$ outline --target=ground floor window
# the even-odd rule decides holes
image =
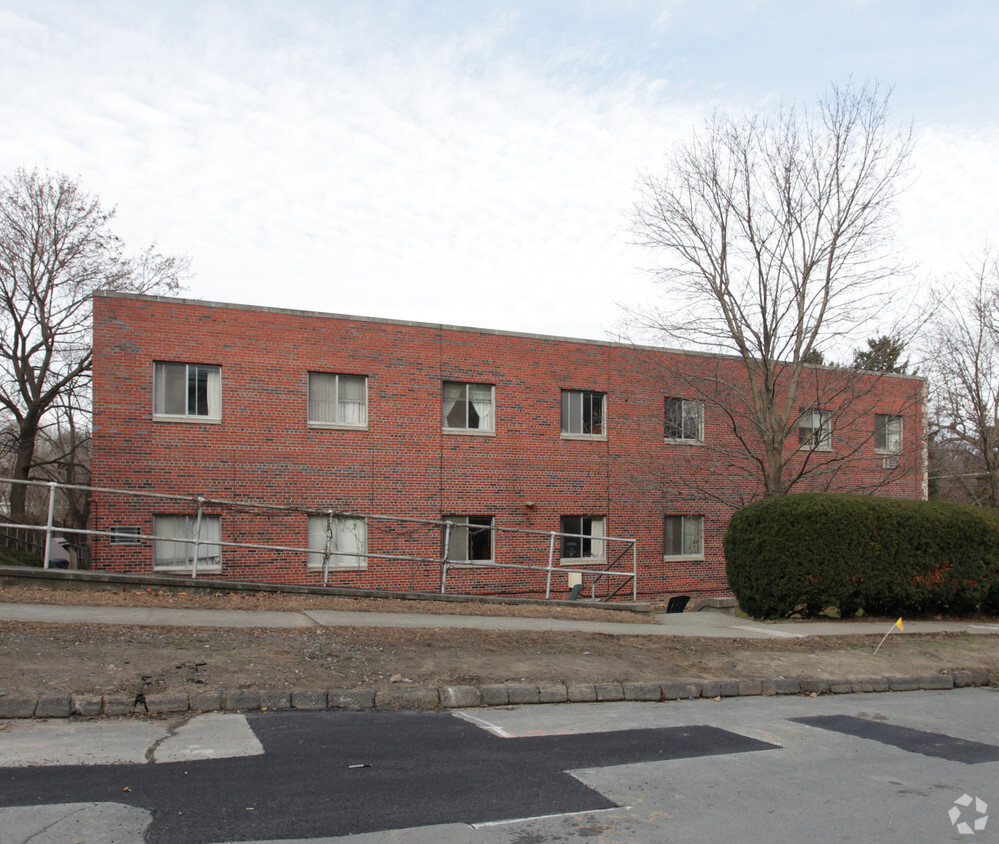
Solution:
[[[679,558],[703,558],[703,516],[666,516],[664,523],[664,556]]]
[[[360,517],[338,516],[327,515],[308,516],[308,546],[309,550],[307,564],[310,569],[323,569],[328,552],[328,568],[333,569],[362,569],[367,567],[367,539],[366,520]]]
[[[155,569],[188,569],[193,567],[195,551],[197,551],[198,567],[221,568],[221,517],[217,515],[202,515],[200,520],[199,535],[195,538],[195,530],[198,520],[194,515],[153,515],[153,535],[158,538],[153,541],[153,560]]]
[[[448,523],[446,556],[450,562],[493,561],[493,518],[489,516],[470,516],[450,515],[443,518]]]
[[[603,559],[605,554],[603,538],[606,534],[604,516],[562,516],[560,530],[563,535],[561,542],[561,556],[563,560],[570,559]]]

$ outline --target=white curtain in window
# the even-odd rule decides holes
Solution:
[[[219,367],[213,367],[207,369],[207,384],[208,416],[217,419],[221,419],[221,375]]]
[[[890,417],[887,423],[885,432],[886,436],[886,444],[887,450],[897,453],[902,451],[902,417]]]
[[[703,522],[702,517],[684,517],[682,521],[683,525],[683,554],[687,555],[696,556],[702,553],[702,544]]]
[[[683,407],[684,422],[683,424],[684,436],[687,438],[698,439],[702,439],[703,404],[698,401],[683,401]]]
[[[309,373],[308,418],[309,422],[326,423],[336,423],[337,395],[336,375],[320,373]]]
[[[492,389],[489,385],[477,385],[473,384],[469,386],[469,399],[479,417],[479,429],[493,431],[493,412]]]
[[[366,554],[366,523],[364,519],[353,517],[341,517],[336,520],[337,534],[337,550],[353,556],[340,556],[335,558],[340,566],[357,567],[365,567],[367,558],[361,555]]]
[[[313,567],[322,567],[327,540],[327,532],[328,516],[308,516],[308,546],[310,550],[308,556],[308,566]],[[330,540],[330,551],[334,549],[334,542],[332,534]],[[335,566],[335,558],[330,557],[330,564]]]
[[[366,424],[366,395],[365,378],[356,376],[338,376],[338,407],[340,414],[339,420],[340,424],[359,425]]]
[[[164,537],[176,537],[179,541],[164,539],[153,540],[154,567],[179,566],[189,567],[193,565],[195,546],[193,542],[196,517],[187,515],[177,516],[154,516],[154,535]],[[199,565],[204,564],[218,565],[221,561],[221,517],[202,515],[198,548]]]
[[[466,385],[458,383],[449,382],[445,382],[443,388],[443,417],[448,427],[463,427],[467,424],[467,420],[462,421],[461,424],[456,424],[456,420],[451,419],[451,414],[458,404],[466,402]]]
[[[329,545],[330,555],[329,568],[366,568],[366,539],[366,523],[363,518],[338,516],[332,519],[332,534]],[[308,563],[310,567],[322,568],[327,544],[329,517],[325,515],[308,517]]]
[[[591,534],[592,538],[590,556],[596,558],[603,558],[605,554],[603,537],[606,535],[604,519],[601,517],[594,517],[591,521]]]
[[[187,368],[185,364],[156,363],[154,370],[154,413],[161,414],[183,415],[187,413]]]

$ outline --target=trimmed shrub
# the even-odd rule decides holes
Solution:
[[[732,519],[723,542],[729,582],[743,610],[758,618],[783,617],[797,611],[812,615],[835,606],[845,618],[861,610],[872,615],[937,614],[953,615],[999,609],[999,513],[957,504],[826,493],[806,493],[764,499],[738,511]]]

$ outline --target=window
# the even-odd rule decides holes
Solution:
[[[139,539],[140,529],[138,526],[110,526],[110,544],[117,545],[136,545],[141,544],[141,539]]]
[[[477,430],[490,432],[494,430],[494,410],[493,387],[489,385],[443,382],[443,427],[450,430]]]
[[[310,372],[308,378],[308,422],[312,425],[326,426],[367,427],[367,395],[366,378],[362,376]]]
[[[703,557],[703,516],[666,516],[664,522],[664,557]]]
[[[153,532],[156,537],[166,537],[153,540],[153,553],[154,569],[173,569],[192,568],[195,554],[194,530],[197,519],[191,515],[155,515],[153,521]],[[221,568],[221,516],[202,515],[200,523],[200,537],[197,545],[198,567]]]
[[[561,559],[602,559],[604,555],[605,518],[601,516],[561,516],[561,533],[565,534],[561,541]]]
[[[221,420],[221,380],[220,367],[207,365],[157,362],[154,366],[154,414],[158,416],[191,417],[208,420]]]
[[[446,556],[449,561],[493,561],[493,518],[489,516],[445,516],[444,520],[450,523],[450,528],[447,534],[447,543]]]
[[[703,441],[703,423],[704,419],[703,402],[697,401],[666,397],[665,402],[665,434],[665,439]]]
[[[896,454],[902,451],[902,441],[903,421],[901,416],[875,414],[875,436],[874,441],[875,451],[885,453]]]
[[[803,448],[822,450],[827,450],[831,448],[831,420],[829,411],[816,409],[812,409],[805,412],[799,419],[798,425],[799,435],[799,445]]]
[[[309,515],[308,520],[308,552],[307,565],[309,569],[323,569],[327,548],[329,552],[328,565],[329,569],[363,569],[367,567],[367,536],[365,519],[360,517],[317,515]]]
[[[605,415],[605,395],[597,392],[563,390],[561,394],[561,431],[564,435],[601,437],[605,435],[604,419]]]

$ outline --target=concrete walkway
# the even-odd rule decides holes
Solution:
[[[415,628],[461,628],[520,631],[583,632],[617,635],[718,637],[725,638],[800,638],[816,635],[882,635],[892,628],[891,622],[827,621],[760,623],[719,612],[689,612],[654,616],[656,625],[500,616],[484,616],[315,610],[296,612],[154,608],[102,607],[0,603],[0,621],[23,621],[74,624],[94,624],[252,628],[262,627],[283,628],[362,626]],[[892,629],[893,635],[942,632],[959,632],[977,635],[999,634],[999,623],[960,621],[903,621],[904,631]]]

